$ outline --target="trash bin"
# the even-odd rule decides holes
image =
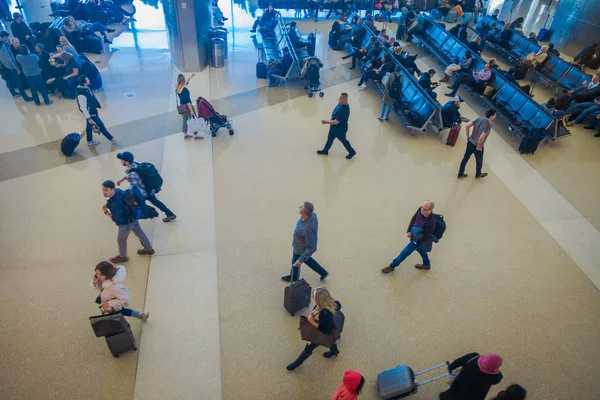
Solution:
[[[227,40],[228,32],[226,28],[220,27],[215,27],[213,33],[214,37],[223,39],[224,43],[225,54],[225,58],[227,58],[228,54],[228,45]]]
[[[224,67],[225,63],[225,49],[226,49],[224,40],[220,38],[211,38],[211,66],[216,68],[220,68]]]

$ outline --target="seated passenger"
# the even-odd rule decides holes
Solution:
[[[63,36],[62,35],[59,39],[60,46],[63,52],[66,52],[71,54],[75,59],[79,60],[79,54],[73,45],[69,42],[67,38]],[[54,54],[56,55],[52,55],[52,57],[56,58],[60,57],[60,54]]]
[[[387,36],[387,32],[385,28],[383,29],[382,29],[377,37],[379,41],[380,41],[383,43],[388,42],[386,41],[390,38]]]
[[[422,32],[424,28],[425,19],[421,12],[418,10],[415,11],[416,17],[413,23],[407,28],[408,38],[407,40],[409,43],[412,39],[412,34],[415,33]]]
[[[532,68],[536,69],[543,64],[546,60],[548,56],[548,53],[547,53],[549,46],[542,46],[538,52],[536,53],[531,53],[525,57],[525,63],[529,65]]]
[[[452,90],[451,92],[446,94],[446,96],[451,97],[455,96],[461,84],[466,84],[467,86],[474,87],[480,82],[486,82],[492,77],[491,68],[488,62],[482,70],[478,71],[474,71],[472,75],[466,73],[462,73],[450,87]]]
[[[437,99],[437,93],[435,93],[433,89],[439,86],[439,82],[432,82],[431,80],[435,74],[435,70],[431,69],[428,71],[423,73],[420,78],[418,82],[419,84],[432,98]]]
[[[83,56],[80,58],[81,64],[81,70],[80,75],[85,75],[90,81],[89,85],[89,89],[93,91],[99,91],[102,87],[102,77],[98,69],[95,64],[90,61],[87,57]]]
[[[389,37],[385,43],[384,42],[384,47],[387,49],[393,48],[397,46],[399,46],[399,44],[395,39],[394,37]]]
[[[35,52],[39,59],[38,65],[42,73],[42,76],[45,82],[46,81],[52,78],[56,78],[58,75],[58,70],[50,64],[50,56],[49,52],[45,50],[45,46],[41,43],[38,43],[35,48]]]
[[[455,96],[452,100],[448,101],[441,109],[442,121],[442,129],[447,128],[451,128],[455,123],[459,123],[462,121],[468,122],[469,120],[462,117],[459,111],[460,105],[464,100],[459,96]]]
[[[347,55],[342,57],[342,59],[346,59],[352,57],[352,66],[348,69],[354,69],[356,65],[356,61],[359,59],[362,60],[366,60],[367,55],[370,50],[375,46],[376,41],[376,37],[372,36],[369,41],[369,43],[366,48],[355,48],[351,53]]]
[[[574,90],[569,91],[568,93],[572,100],[576,102],[587,102],[591,101],[599,95],[600,95],[600,88],[599,84],[600,80],[600,75],[596,74],[592,78],[592,82],[584,82],[582,86]]]
[[[472,54],[470,51],[466,51],[464,56],[460,61],[456,60],[456,63],[451,63],[445,70],[445,75],[440,80],[440,82],[448,82],[453,73],[457,71],[464,70],[469,70],[472,63]]]
[[[531,92],[531,86],[529,85],[520,85],[518,81],[518,77],[514,74],[516,73],[516,68],[511,68],[507,71],[502,71],[502,76],[514,84],[531,97],[533,97],[532,93]]]
[[[98,22],[91,23],[84,21],[79,20],[75,20],[72,16],[68,16],[63,19],[63,28],[65,32],[71,34],[75,32],[79,33],[81,37],[85,37],[87,32],[95,33],[97,32],[101,34],[104,39],[104,43],[111,44],[113,42],[109,40],[106,33],[108,32],[111,33],[115,31]]]
[[[57,83],[57,87],[65,98],[74,99],[76,96],[77,80],[79,73],[81,67],[78,60],[69,53],[64,51],[60,56],[64,63],[64,75],[60,78],[56,79]]]
[[[367,88],[367,83],[369,79],[376,81],[382,80],[386,73],[390,73],[394,71],[395,67],[395,64],[390,54],[386,53],[382,58],[378,60],[377,58],[373,60],[368,64],[364,70],[361,78],[358,84],[359,90],[363,90]]]
[[[276,17],[278,13],[274,8],[272,4],[269,4],[267,9],[264,11],[262,16],[255,21],[250,32],[255,33],[258,26],[262,28],[269,28],[272,24]]]
[[[414,75],[419,76],[422,74],[415,62],[415,61],[419,54],[412,56],[407,52],[404,52],[401,46],[394,47],[393,55],[395,59],[411,73]]]
[[[560,57],[560,53],[555,47],[554,43],[549,43],[548,46],[548,53],[554,55],[558,57]]]
[[[535,32],[530,32],[528,37],[530,41],[536,44],[538,44],[537,36]]]
[[[374,22],[373,16],[372,14],[368,14],[366,17],[365,24],[371,31],[375,33],[379,31],[378,30]]]
[[[600,111],[600,96],[597,97],[591,102],[578,103],[568,109],[567,112],[568,115],[563,119],[567,126],[572,126],[576,124],[582,123],[587,117],[592,115]],[[574,119],[571,118],[572,114],[580,114]]]
[[[269,69],[267,72],[267,78],[269,81],[269,87],[274,87],[278,84],[275,77],[271,75],[276,75],[285,76],[293,62],[293,60],[290,54],[290,51],[288,47],[284,47],[283,50],[283,55],[282,60],[276,61],[275,68]]]
[[[291,21],[289,25],[289,30],[288,34],[293,47],[297,49],[304,48],[302,47],[306,47],[311,44],[302,40],[301,39],[298,35],[297,30],[297,24],[295,21]]]

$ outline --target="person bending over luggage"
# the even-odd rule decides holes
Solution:
[[[453,73],[457,71],[464,70],[469,70],[472,63],[472,54],[470,51],[466,51],[462,59],[458,61],[447,66],[445,70],[445,75],[440,80],[440,82],[448,82]]]
[[[351,370],[347,370],[344,374],[343,379],[343,383],[337,388],[336,392],[332,396],[331,400],[357,400],[359,393],[360,395],[365,382],[365,378],[357,371]]]
[[[465,122],[469,122],[469,119],[462,117],[459,111],[460,105],[464,100],[459,96],[455,96],[452,100],[448,101],[441,109],[442,121],[442,125],[443,125],[441,130],[446,128],[450,128],[456,123]]]
[[[352,62],[350,70],[355,69],[357,60],[366,60],[368,52],[375,46],[376,42],[376,37],[372,36],[369,41],[369,43],[366,48],[354,48],[352,52],[347,55],[342,57],[342,59],[352,58]]]
[[[437,82],[432,82],[431,80],[436,73],[432,68],[428,71],[423,73],[420,78],[418,83],[432,98],[437,99],[437,93],[435,93],[433,89],[437,88],[440,84]]]
[[[497,394],[497,396],[490,400],[525,400],[527,393],[525,389],[521,385],[517,384],[511,384],[507,389],[502,391]]]
[[[103,313],[120,313],[125,316],[134,317],[140,319],[144,324],[151,313],[145,312],[141,313],[137,310],[129,309],[130,293],[123,283],[126,277],[126,269],[123,265],[115,266],[107,261],[101,261],[95,268],[95,273],[90,286],[93,291],[97,293],[96,303],[99,304]]]
[[[294,48],[299,49],[305,47],[306,47],[311,44],[310,43],[302,40],[301,39],[298,35],[297,30],[297,24],[295,21],[291,21],[289,25],[289,29],[288,34],[291,42]]]
[[[271,75],[285,76],[293,62],[290,52],[288,47],[283,47],[283,56],[281,60],[276,61],[276,67],[267,71],[267,78],[269,82],[269,87],[274,87],[278,85],[276,78]]]
[[[263,27],[268,27],[275,19],[277,15],[277,11],[274,8],[272,4],[269,4],[267,9],[264,11],[262,16],[255,21],[250,32],[255,33],[258,26]]]
[[[453,90],[449,93],[444,94],[449,97],[454,97],[456,94],[461,84],[466,84],[467,86],[474,87],[480,82],[487,82],[492,76],[491,70],[491,66],[488,62],[482,70],[478,71],[474,71],[472,74],[462,73],[450,87]]]
[[[450,363],[448,369],[450,373],[455,373],[455,378],[451,383],[449,389],[439,394],[439,400],[484,400],[493,385],[499,384],[503,377],[499,369],[503,362],[502,358],[496,354],[493,354],[481,356],[477,353],[469,353],[457,359]],[[457,368],[461,368],[460,373],[456,374]]]
[[[324,287],[317,287],[313,292],[312,296],[315,303],[314,307],[308,318],[309,322],[321,332],[326,335],[335,335],[336,326],[334,316],[341,308],[341,304],[333,298],[328,290]],[[312,354],[312,352],[320,345],[312,343],[308,343],[297,359],[285,367],[291,372],[304,363]],[[329,348],[329,350],[322,355],[326,358],[330,358],[339,355],[339,350],[335,341]],[[341,327],[336,328],[341,329]]]
[[[429,259],[427,253],[431,252],[433,244],[432,236],[436,226],[436,221],[433,215],[434,203],[431,201],[426,201],[417,211],[412,218],[407,229],[407,235],[409,242],[396,258],[387,266],[380,270],[385,274],[393,272],[397,266],[416,250],[422,257],[422,264],[416,264],[414,268],[428,270],[431,268]]]
[[[358,84],[359,90],[363,90],[367,88],[367,83],[369,79],[376,81],[381,81],[387,72],[393,72],[395,68],[395,64],[390,54],[387,53],[380,59],[379,64],[374,60],[368,65],[363,72],[361,79]],[[379,65],[377,68],[377,64]]]

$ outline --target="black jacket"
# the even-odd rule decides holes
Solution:
[[[426,72],[422,74],[419,80],[419,83],[421,87],[427,90],[431,90],[432,89],[432,85],[431,78],[428,72]]]
[[[479,353],[470,353],[457,359],[449,365],[449,371],[462,367],[461,372],[457,375],[449,389],[439,395],[439,400],[484,400],[486,397],[492,385],[498,384],[502,379],[502,374],[500,373],[493,375],[486,374],[480,371],[477,361],[479,357]]]
[[[14,37],[18,38],[21,42],[21,44],[25,44],[24,42],[26,41],[25,37],[29,35],[29,36],[33,35],[29,27],[26,23],[22,21],[23,22],[19,23],[13,22],[11,26],[11,31]]]
[[[460,115],[458,109],[452,100],[450,100],[441,108],[443,128],[449,128],[459,119]]]
[[[95,96],[89,88],[79,86],[76,90],[77,96],[82,95],[86,97],[87,103],[87,109],[90,115],[98,115],[98,109],[102,107],[99,102]],[[80,106],[78,97],[77,99],[78,106]]]

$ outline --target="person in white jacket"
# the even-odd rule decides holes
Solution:
[[[143,313],[127,308],[129,306],[130,294],[128,289],[122,284],[126,277],[126,270],[124,266],[114,266],[110,262],[102,261],[96,266],[94,278],[90,285],[92,289],[98,294],[96,302],[101,305],[101,310],[106,313],[120,313],[125,316],[139,318],[142,322],[146,322],[149,316],[148,312]]]

